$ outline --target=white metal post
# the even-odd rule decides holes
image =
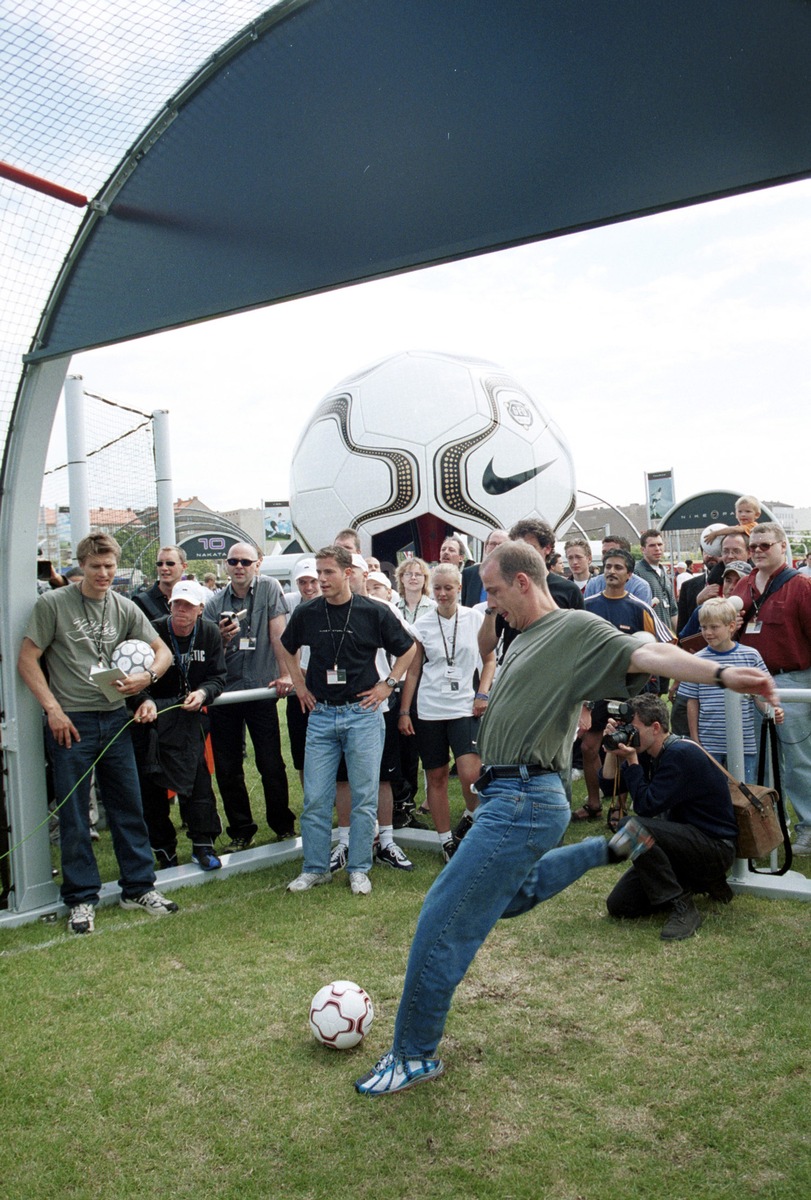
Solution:
[[[89,494],[85,431],[86,431],[83,377],[78,375],[67,376],[64,387],[70,518],[71,540],[74,561],[78,544],[90,531]]]
[[[169,427],[169,414],[167,410],[155,410],[152,414],[159,531],[159,545],[164,546],[174,545],[176,539],[173,500],[173,482],[172,478]]]

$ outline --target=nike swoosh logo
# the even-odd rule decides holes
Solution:
[[[497,475],[493,469],[493,459],[491,459],[484,471],[482,478],[482,487],[486,493],[493,496],[504,494],[533,479],[552,464],[555,460],[546,463],[529,470],[521,472],[505,477]]]

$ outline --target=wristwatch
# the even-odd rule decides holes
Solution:
[[[150,677],[151,683],[153,686],[158,683],[159,677],[151,668],[147,668],[147,672]]]
[[[394,689],[397,685],[398,681],[394,677],[390,677],[385,680],[385,682],[390,689]]]

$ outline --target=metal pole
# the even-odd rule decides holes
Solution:
[[[90,531],[89,491],[85,433],[86,428],[83,380],[82,376],[72,375],[67,377],[64,387],[67,449],[71,540],[74,560],[78,544]]]
[[[156,410],[152,413],[159,534],[159,544],[163,546],[174,545],[176,540],[173,500],[173,483],[172,479],[169,428],[169,414],[167,410]]]

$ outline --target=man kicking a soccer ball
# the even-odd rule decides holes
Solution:
[[[562,890],[592,866],[641,853],[651,841],[645,831],[629,822],[610,844],[600,837],[554,850],[569,822],[570,811],[559,774],[569,755],[582,701],[610,696],[622,699],[640,690],[651,674],[722,686],[759,695],[776,705],[777,695],[770,675],[750,668],[717,668],[668,644],[649,642],[646,634],[625,635],[589,612],[559,610],[547,589],[545,565],[537,551],[523,543],[506,542],[482,563],[481,574],[489,602],[519,634],[513,641],[495,685],[479,732],[479,748],[485,768],[478,784],[480,799],[473,826],[426,896],[410,951],[403,992],[395,1023],[393,1047],[355,1086],[362,1095],[379,1096],[397,1092],[443,1073],[443,1061],[435,1056],[454,992],[483,941],[498,919],[517,915]]]

